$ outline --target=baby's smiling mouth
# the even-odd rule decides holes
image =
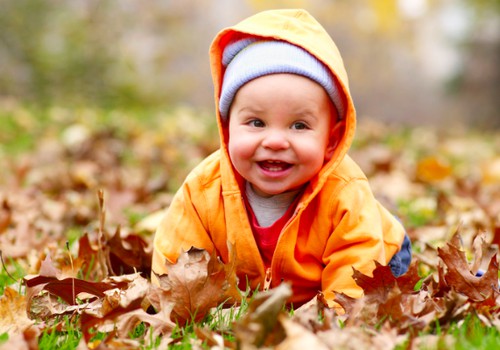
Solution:
[[[267,161],[262,161],[258,162],[258,165],[263,169],[267,171],[274,172],[278,172],[286,170],[293,166],[292,165],[292,164],[281,161],[269,160],[265,160]]]

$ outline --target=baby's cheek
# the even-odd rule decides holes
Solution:
[[[229,149],[231,160],[235,161],[239,160],[240,161],[249,159],[253,156],[255,148],[254,148],[252,143],[246,138],[242,136],[234,140],[237,142],[229,143]]]

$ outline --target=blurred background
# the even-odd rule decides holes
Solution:
[[[240,0],[141,0],[0,0],[0,109],[13,104],[26,104],[43,107],[47,106],[105,108],[164,108],[184,105],[205,111],[204,118],[213,117],[213,94],[209,68],[208,51],[211,41],[219,30],[261,10],[276,8],[302,7],[306,9],[321,22],[336,42],[343,56],[350,79],[351,89],[360,119],[371,118],[394,124],[448,126],[463,123],[479,127],[500,128],[500,0],[306,0],[286,1]]]

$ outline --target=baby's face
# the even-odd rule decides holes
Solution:
[[[269,196],[300,188],[319,172],[325,161],[330,158],[337,143],[336,136],[330,132],[332,118],[336,112],[327,94],[321,86],[308,78],[292,74],[272,74],[255,79],[246,84],[237,92],[229,113],[229,154],[233,165],[240,175],[252,184],[256,192],[263,196]]]

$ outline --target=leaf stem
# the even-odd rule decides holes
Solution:
[[[17,281],[9,272],[6,267],[6,265],[4,261],[3,256],[2,250],[0,250],[0,260],[3,268],[8,276],[15,282],[17,282]]]

